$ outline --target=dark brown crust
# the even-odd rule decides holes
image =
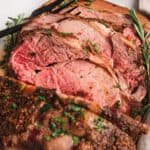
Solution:
[[[113,4],[109,2],[102,0],[96,0],[92,3],[91,7],[96,10],[105,10],[111,12],[123,14],[129,14],[129,11],[131,11],[127,8],[120,6],[119,6],[115,4]],[[150,29],[150,23],[149,19],[148,19],[143,15],[140,13],[138,13],[138,17],[139,16],[142,23],[145,24],[146,24],[146,29]],[[84,0],[79,0],[83,6],[83,4]]]
[[[114,124],[118,126],[121,130],[127,133],[136,141],[139,137],[141,134],[142,133],[146,134],[148,132],[149,128],[147,125],[139,123],[139,121],[137,121],[126,115],[122,113],[115,109],[105,108],[102,113],[106,118]]]
[[[5,149],[4,146],[11,148],[15,146],[20,146],[20,148],[26,145],[30,149],[38,145],[38,143],[34,138],[35,143],[31,145],[28,139],[33,138],[32,134],[35,134],[43,137],[46,132],[46,135],[52,133],[47,128],[46,121],[49,122],[49,119],[55,121],[56,117],[62,113],[67,111],[71,109],[72,104],[65,105],[59,100],[60,98],[55,92],[54,90],[49,90],[41,88],[37,88],[29,86],[29,89],[33,92],[27,95],[27,89],[27,85],[21,83],[17,81],[8,79],[9,78],[0,77],[0,81],[1,107],[0,121],[4,123],[0,125],[1,130],[0,135],[0,148]],[[81,116],[81,114],[75,111],[76,118],[75,122],[72,122],[61,127],[65,130],[68,131],[73,135],[77,136],[82,139],[84,137],[85,143],[86,140],[91,142],[94,148],[98,148],[101,147],[102,149],[111,148],[113,147],[121,150],[122,147],[129,150],[135,150],[135,145],[131,138],[126,134],[106,120],[104,118],[103,122],[105,126],[101,132],[96,130],[91,123],[89,124],[87,120],[91,117],[93,119],[93,123],[98,116],[90,112],[83,108],[82,108],[85,112],[85,116]],[[41,111],[44,105],[51,103],[53,108],[41,115]],[[38,122],[43,124],[43,127],[39,129],[35,126]],[[46,101],[39,101],[39,96],[44,95]],[[13,103],[17,104],[17,108],[13,107]],[[16,137],[16,142],[12,141],[13,137]],[[112,142],[107,142],[109,138]],[[43,139],[39,142],[42,144]],[[70,126],[68,129],[68,125]],[[26,92],[24,93],[25,89]]]

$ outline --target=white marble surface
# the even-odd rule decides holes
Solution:
[[[0,0],[0,30],[5,28],[5,24],[7,21],[9,16],[10,17],[15,17],[19,15],[17,14],[24,14],[26,16],[30,15],[31,12],[42,4],[48,0]],[[0,50],[3,46],[3,39],[0,39]]]
[[[38,7],[47,0],[0,0],[0,29],[4,28],[6,22],[8,17],[15,17],[19,14],[25,14],[26,16],[30,14],[32,10],[33,10]]]

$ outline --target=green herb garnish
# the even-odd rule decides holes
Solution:
[[[121,105],[121,103],[119,99],[116,103],[116,108],[119,109],[120,109]]]
[[[57,117],[56,117],[55,121],[58,122],[62,122],[62,118],[63,117],[59,116]]]
[[[7,98],[6,94],[5,96],[4,94],[2,97],[3,100],[6,100]]]
[[[104,124],[104,118],[100,117],[99,118],[94,120],[94,122],[96,126],[96,130],[99,132],[103,130],[104,129],[106,129],[106,126]]]
[[[129,84],[127,87],[127,89],[131,89],[131,85]]]
[[[142,116],[150,112],[150,104],[149,104],[145,106],[141,109],[140,113]]]
[[[38,96],[38,100],[42,101],[46,100],[46,97],[44,96]]]
[[[57,131],[53,132],[51,136],[56,138],[57,137],[58,137],[62,134],[70,135],[69,134],[68,132],[63,130],[64,129],[58,129]]]
[[[49,28],[47,31],[47,35],[51,36],[52,34],[51,30]]]
[[[86,111],[82,111],[81,114],[82,117],[85,117]]]
[[[66,123],[65,119],[64,121],[63,118],[60,116],[59,116],[54,120],[57,122],[63,125],[67,124]]]
[[[146,103],[148,103],[150,100],[150,91],[149,93],[150,89],[150,46],[148,42],[147,43],[147,39],[150,35],[150,31],[145,34],[144,29],[144,25],[142,25],[135,11],[136,10],[132,10],[130,13],[130,15],[132,18],[134,22],[134,27],[138,35],[143,43],[142,48],[143,59],[144,61],[147,72],[147,90],[148,90]]]
[[[81,106],[73,104],[71,108],[72,111],[77,112],[81,110],[83,108]]]
[[[99,46],[97,44],[90,40],[88,40],[90,44],[93,48],[96,53],[100,52],[99,51]]]
[[[114,88],[120,88],[120,84],[118,82],[115,86],[114,84]]]
[[[85,48],[84,46],[84,50],[88,52],[90,51],[90,49],[87,45]]]
[[[141,116],[146,116],[146,113],[147,115],[150,111],[150,104],[149,104],[145,106],[140,110],[134,109],[133,108],[131,116],[134,118],[135,118],[140,115]]]
[[[60,34],[64,37],[69,36],[73,36],[73,33],[67,32],[60,32]]]
[[[71,122],[74,122],[76,119],[74,115],[70,113],[66,112],[62,113],[65,115],[63,116],[67,116]]]
[[[52,106],[51,104],[45,104],[41,109],[42,114],[43,113],[48,111]]]
[[[51,140],[51,136],[49,135],[45,136],[44,138],[46,141],[50,141]]]
[[[74,145],[77,145],[80,141],[78,137],[74,136],[73,139]]]
[[[52,130],[56,129],[57,126],[56,123],[52,122],[50,126],[51,131]]]
[[[17,107],[18,107],[16,103],[13,103],[12,106],[13,109],[17,109]]]
[[[68,116],[71,122],[74,122],[76,120],[75,116],[70,114],[69,116]]]

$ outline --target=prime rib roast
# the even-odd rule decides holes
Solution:
[[[135,144],[137,139],[139,135],[148,131],[148,126],[137,121],[112,108],[108,107],[101,109],[98,104],[84,99],[82,97],[72,96],[67,95],[59,93],[59,91],[46,89],[45,88],[32,86],[22,83],[16,80],[4,77],[0,77],[0,122],[1,122],[0,127],[0,149],[5,150],[69,150],[73,149],[82,150],[96,150],[94,149],[103,150],[109,149],[116,150],[135,150],[136,146]]]
[[[17,149],[22,150],[26,149],[63,150],[77,149],[82,150],[92,150],[96,149],[103,150],[109,149],[114,150],[132,150],[136,149],[136,143],[140,135],[147,132],[149,127],[130,117],[134,109],[140,110],[142,106],[141,102],[146,94],[146,86],[145,82],[146,76],[140,47],[142,43],[135,32],[131,18],[127,15],[123,15],[116,13],[112,13],[105,11],[97,11],[80,6],[68,14],[64,14],[67,9],[57,14],[45,13],[32,19],[27,25],[23,27],[18,37],[18,42],[11,54],[8,65],[13,71],[17,79],[30,85],[26,91],[25,85],[20,87],[21,83],[10,79],[1,77],[0,84],[1,84],[0,95],[7,102],[0,101],[3,107],[0,116],[1,123],[0,142],[0,146],[4,149]],[[4,111],[4,107],[8,109]]]

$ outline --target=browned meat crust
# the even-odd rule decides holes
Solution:
[[[98,116],[83,107],[72,102],[71,104],[63,104],[61,99],[54,90],[47,90],[42,88],[28,87],[27,91],[27,85],[8,79],[9,78],[0,77],[0,83],[1,87],[0,89],[1,99],[0,103],[1,109],[0,120],[2,123],[0,126],[1,130],[0,135],[0,145],[1,149],[13,148],[16,149],[26,149],[24,148],[33,149],[50,149],[57,148],[57,150],[61,149],[68,141],[72,145],[68,145],[68,149],[76,148],[77,149],[84,149],[84,147],[90,147],[90,148],[103,150],[106,149],[133,150],[135,149],[135,145],[132,139],[127,134],[123,132],[111,123],[106,120],[100,116]],[[65,146],[63,150],[67,149]],[[56,144],[60,142],[60,145]]]

